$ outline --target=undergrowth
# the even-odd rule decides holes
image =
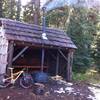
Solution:
[[[93,69],[89,69],[84,73],[77,73],[73,72],[73,80],[76,81],[82,81],[95,84],[100,84],[100,74],[97,70]]]

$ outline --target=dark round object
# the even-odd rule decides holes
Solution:
[[[35,82],[40,83],[47,83],[48,81],[48,77],[47,73],[41,72],[35,72],[32,76]]]

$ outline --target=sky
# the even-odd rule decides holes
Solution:
[[[70,4],[74,4],[78,1],[76,0],[53,0],[54,2],[49,3],[49,6],[48,4],[46,8],[48,12],[50,10],[53,8],[54,8],[65,5],[65,3]],[[84,0],[87,1],[94,1],[94,2],[82,4],[86,6],[87,4],[88,8],[90,5],[90,7],[98,5],[97,6],[99,5],[100,7],[100,0]],[[29,2],[31,0],[21,0],[22,4],[22,5],[26,5],[28,1]],[[40,0],[41,3],[40,4],[42,8],[43,4],[48,0]],[[82,0],[80,0],[80,1],[81,1]]]
[[[100,0],[51,0],[53,1],[44,6],[46,7],[46,11],[48,11],[58,8],[66,6],[66,5],[72,7],[70,6],[74,7],[72,6],[76,7],[80,7],[89,8],[95,7],[100,9]]]
[[[29,2],[31,0],[21,0],[22,4],[22,5],[26,5],[28,1]]]

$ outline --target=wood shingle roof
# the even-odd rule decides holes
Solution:
[[[46,26],[46,35],[48,39],[43,39],[42,37],[43,29],[42,31],[42,26],[34,25],[26,23],[13,20],[1,18],[0,21],[0,27],[4,28],[3,29],[3,31],[8,40],[21,41],[34,43],[38,45],[39,43],[39,45],[43,44],[49,46],[63,47],[66,48],[72,48],[76,49],[76,46],[75,45],[67,35],[64,31],[56,29],[51,28],[47,28]]]

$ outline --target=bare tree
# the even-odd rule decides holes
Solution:
[[[40,0],[33,0],[34,2],[35,7],[34,16],[34,24],[39,24],[40,11]]]
[[[21,0],[18,0],[17,3],[17,14],[16,19],[19,20],[20,20],[21,7]]]

